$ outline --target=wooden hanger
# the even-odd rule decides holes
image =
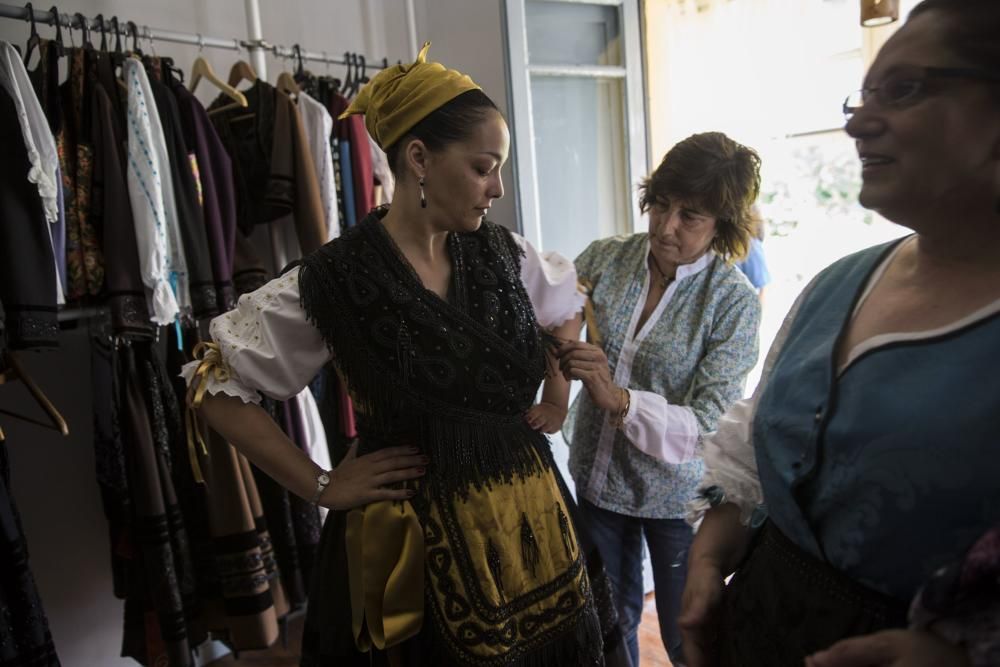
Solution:
[[[244,80],[252,83],[256,83],[258,79],[256,72],[250,64],[243,60],[239,60],[234,63],[229,72],[228,83],[230,86],[235,87]]]
[[[228,79],[227,86],[238,94],[243,100],[242,104],[238,99],[233,103],[213,108],[208,111],[210,116],[222,113],[234,109],[245,108],[249,105],[244,95],[235,88],[242,81],[246,80],[255,83],[258,78],[252,67],[244,61],[240,60],[231,67]],[[253,118],[255,114],[247,114],[244,116],[240,116],[239,119]]]
[[[279,74],[275,84],[276,88],[294,98],[301,92],[301,90],[293,75],[286,71],[284,71]]]
[[[193,92],[202,78],[215,86],[235,102],[233,105],[227,105],[224,108],[240,107],[245,108],[249,105],[245,96],[233,86],[222,81],[214,72],[210,65],[203,57],[199,56],[194,62],[192,69],[189,90]]]
[[[22,381],[32,396],[49,418],[50,423],[41,422],[0,408],[1,413],[42,426],[55,429],[65,436],[69,435],[69,429],[65,420],[54,405],[26,372],[12,352],[5,351],[2,358],[4,369],[0,374],[0,384],[18,380]]]

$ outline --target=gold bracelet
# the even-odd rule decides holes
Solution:
[[[616,428],[620,428],[624,424],[624,420],[628,413],[630,408],[631,400],[630,392],[626,389],[620,388],[618,407],[613,423]]]

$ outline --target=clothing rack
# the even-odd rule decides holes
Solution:
[[[297,44],[292,47],[268,43],[263,37],[259,8],[259,0],[244,0],[248,35],[248,39],[214,37],[201,34],[154,28],[118,18],[89,18],[77,13],[68,13],[39,10],[29,5],[21,6],[0,3],[0,17],[28,21],[33,18],[35,23],[80,30],[85,26],[90,33],[98,32],[150,42],[157,41],[194,45],[203,48],[212,48],[235,51],[247,50],[255,73],[261,78],[266,80],[267,76],[264,54],[268,51],[278,58],[293,58],[303,61],[321,62],[330,65],[358,66],[358,59],[365,69],[369,67],[368,62],[376,63],[369,68],[377,71],[388,65],[386,57],[378,61],[359,54],[346,54],[342,57],[331,57],[327,53],[304,50]],[[59,322],[96,316],[96,312],[72,308],[60,313]],[[278,255],[277,230],[272,226],[270,232],[274,266],[279,268],[286,263]],[[414,30],[412,8],[408,6],[407,19],[411,34]]]
[[[248,39],[212,37],[198,33],[191,33],[155,28],[119,19],[115,22],[108,18],[99,19],[83,17],[86,27],[92,32],[106,32],[113,36],[117,34],[126,38],[131,37],[149,42],[158,41],[192,45],[202,48],[213,48],[236,51],[246,50],[252,55],[256,52],[269,52],[279,58],[298,58],[304,61],[313,61],[327,64],[348,66],[353,64],[349,58],[331,56],[326,52],[306,51],[296,45],[291,47],[269,43],[261,37],[253,35]],[[82,29],[79,15],[59,12],[57,17],[50,11],[0,3],[0,18],[20,19],[27,22],[33,13],[35,22],[53,26],[58,22],[61,26],[72,29]],[[382,69],[382,64],[387,62],[386,58],[376,60],[362,56],[370,69]],[[248,24],[259,23],[259,14],[248,10]],[[259,76],[266,77],[265,68],[254,65]],[[247,5],[256,4],[254,0],[247,0]],[[251,33],[256,32],[251,26]],[[380,63],[371,65],[367,63]]]

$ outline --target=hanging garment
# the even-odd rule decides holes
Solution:
[[[333,118],[324,106],[312,97],[303,92],[298,97],[298,105],[320,189],[320,195],[324,211],[326,242],[339,235],[340,230],[334,179],[333,158],[330,141],[333,130]]]
[[[357,221],[362,221],[375,206],[374,191],[375,179],[369,142],[370,138],[361,115],[354,115],[347,118],[337,120],[335,130],[342,141],[347,141],[349,145],[349,157],[351,168],[351,186],[354,202],[354,214]],[[349,101],[341,95],[334,95],[331,100],[330,112],[335,119],[349,107]]]
[[[150,82],[165,139],[180,235],[183,246],[193,318],[197,319],[214,316],[220,312],[215,288],[205,224],[196,177],[197,162],[192,163],[191,152],[185,141],[177,101],[171,88],[162,82],[154,80]],[[152,71],[159,72],[161,68],[155,67]]]
[[[102,291],[104,283],[104,258],[101,248],[101,233],[90,216],[94,153],[89,118],[91,90],[86,72],[92,65],[97,53],[82,49],[75,49],[70,51],[70,71],[67,80],[61,85],[63,120],[58,141],[67,219],[67,234],[66,243],[68,284],[67,299],[96,296]]]
[[[64,289],[66,268],[64,259],[65,245],[65,218],[61,200],[59,159],[54,139],[44,112],[37,98],[28,74],[21,61],[18,52],[6,41],[0,44],[0,84],[11,96],[17,110],[18,122],[32,167],[26,175],[27,179],[35,184],[42,202],[48,233],[53,251],[53,269],[57,273],[56,290],[56,300],[59,305],[65,303]]]
[[[151,292],[152,320],[162,325],[173,323],[183,308],[191,308],[183,245],[181,240],[169,160],[164,135],[148,79],[141,62],[128,57],[122,66],[127,87],[128,165],[128,181],[143,281]]]
[[[344,194],[343,177],[340,158],[339,139],[334,131],[330,141],[332,159],[334,170],[334,179],[339,227],[342,231],[347,229],[347,214],[346,200]]]
[[[105,270],[107,303],[110,310],[114,335],[140,339],[153,337],[153,328],[141,273],[136,235],[127,179],[127,167],[125,149],[125,132],[122,125],[126,110],[119,95],[119,87],[109,58],[105,55],[99,59],[92,73],[91,135],[95,149],[90,217],[98,221],[103,231],[103,256],[110,258]]]
[[[159,385],[147,367],[153,357],[149,343],[121,346],[118,366],[123,446],[132,512],[124,526],[111,526],[115,549],[128,555],[117,562],[126,569],[117,578],[125,584],[125,615],[122,654],[146,665],[166,665],[170,667],[187,667],[194,664],[183,601],[193,593],[193,574],[184,526],[179,519],[177,498],[170,476],[169,433]],[[180,423],[171,424],[174,437],[180,437]]]
[[[302,254],[311,252],[326,242],[326,223],[317,180],[299,113],[290,97],[259,79],[245,94],[249,107],[216,112],[211,118],[232,160],[237,201],[237,223],[245,235],[249,235],[256,225],[273,223],[290,215]],[[228,97],[220,97],[210,106],[210,111],[230,104]]]
[[[206,439],[208,456],[198,455],[205,482],[206,507],[214,554],[213,565],[218,584],[219,597],[205,600],[205,624],[208,629],[234,649],[243,650],[266,648],[278,638],[278,620],[288,614],[289,607],[264,511],[255,476],[248,461],[230,445],[211,432]]]
[[[6,310],[7,344],[13,349],[54,347],[58,345],[57,302],[57,281],[49,228],[38,187],[27,178],[33,167],[20,124],[21,117],[14,98],[0,85],[0,143],[5,149],[4,159],[0,161],[0,239],[0,297]]]
[[[345,224],[347,229],[356,226],[358,220],[357,213],[356,197],[354,185],[353,169],[351,162],[351,143],[349,139],[341,138],[338,142],[338,147],[342,193],[345,209]]]
[[[180,117],[186,143],[191,153],[191,159],[197,166],[199,177],[202,208],[216,291],[216,300],[221,311],[231,310],[235,303],[233,279],[236,228],[236,212],[231,161],[207,113],[198,100],[179,82],[174,82],[173,89],[180,111]]]
[[[307,587],[312,578],[318,546],[320,541],[322,523],[320,519],[320,514],[317,506],[294,494],[289,494],[293,512],[293,522],[303,578]],[[287,433],[299,449],[308,454],[308,444],[306,440],[306,428],[302,416],[302,411],[297,397],[291,397],[284,405],[285,424],[291,429]]]
[[[242,461],[226,443],[206,442],[211,455],[205,456],[199,448],[195,454],[206,483],[195,481],[186,439],[174,440],[172,476],[188,538],[194,569],[195,597],[185,608],[191,637],[203,637],[209,632],[235,650],[247,650],[263,648],[273,643],[279,632],[278,620],[288,613],[288,605],[252,471],[242,468]],[[168,343],[168,359],[164,376],[171,384],[177,402],[183,399],[186,388],[176,372],[187,359],[186,353],[177,349],[176,338],[171,330]],[[184,339],[195,340],[193,328]]]
[[[29,557],[18,511],[10,491],[10,471],[6,442],[0,436],[0,557],[4,565],[0,569],[0,626],[0,667],[59,667],[60,663],[55,650],[43,608],[28,561]]]
[[[300,508],[296,503],[296,497],[255,466],[251,466],[260,496],[262,508],[272,541],[274,556],[290,609],[299,609],[306,603],[308,579],[304,576],[297,526],[297,518],[300,513]],[[291,427],[285,418],[284,402],[267,399],[260,404],[286,433]]]

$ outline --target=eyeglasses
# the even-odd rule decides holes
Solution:
[[[995,84],[1000,82],[1000,76],[976,69],[966,68],[914,67],[895,69],[880,85],[863,88],[849,95],[843,103],[843,113],[848,120],[872,98],[881,106],[887,108],[902,108],[915,104],[925,98],[932,90],[933,79],[952,78],[964,79]]]

